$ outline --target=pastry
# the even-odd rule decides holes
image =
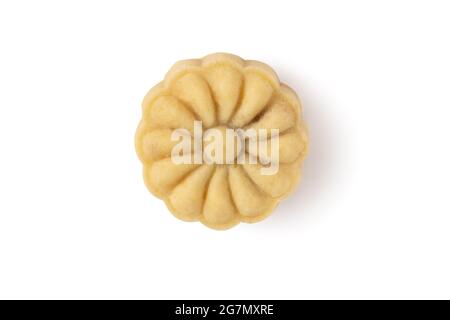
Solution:
[[[199,221],[213,229],[227,229],[241,222],[254,223],[270,215],[278,203],[292,192],[298,183],[303,163],[308,147],[308,138],[306,128],[302,118],[300,101],[294,91],[284,84],[280,83],[275,72],[264,63],[242,59],[232,54],[216,53],[200,59],[179,61],[169,70],[164,79],[147,93],[142,104],[142,118],[138,127],[135,140],[137,153],[143,165],[144,182],[151,193],[165,201],[168,208],[178,218],[185,221]],[[175,131],[186,135],[188,144],[193,143],[182,155],[186,157],[184,162],[174,161],[174,151],[180,142],[175,137]],[[206,138],[208,132],[216,133],[217,142],[221,135],[226,143],[208,147],[208,143],[216,140]],[[236,132],[231,147],[227,144],[229,140],[226,132]],[[223,147],[225,155],[233,151],[231,158],[225,161],[225,156],[217,156]],[[266,146],[266,153],[250,147],[252,142],[259,147]],[[257,135],[241,137],[240,132],[253,132]],[[276,168],[268,174],[270,168]]]

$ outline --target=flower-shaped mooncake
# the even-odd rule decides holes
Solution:
[[[199,221],[213,229],[227,229],[241,222],[257,222],[268,216],[279,202],[293,191],[298,182],[301,171],[301,166],[307,152],[308,137],[301,115],[301,106],[298,97],[289,87],[280,83],[276,74],[269,66],[260,62],[245,60],[230,54],[218,53],[196,60],[185,60],[176,63],[167,74],[164,80],[149,91],[143,102],[143,115],[136,134],[136,149],[144,168],[144,180],[151,193],[164,200],[167,206],[174,215],[183,221]],[[219,161],[180,163],[173,161],[173,150],[178,142],[173,139],[173,132],[181,128],[190,134],[195,131],[194,123],[201,123],[202,129],[216,128],[220,132],[239,129],[243,130],[254,129],[259,134],[255,137],[244,137],[244,143],[236,153],[258,160],[253,162],[230,163]],[[264,141],[268,147],[264,154],[245,145],[246,140],[256,141],[258,145]],[[263,174],[261,169],[270,165],[274,158],[277,162],[277,171],[273,174]],[[261,130],[272,131],[276,129],[277,135],[260,135]],[[273,145],[277,147],[277,157],[269,156],[275,152]],[[199,144],[207,145],[202,136]]]

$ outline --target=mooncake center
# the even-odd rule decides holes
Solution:
[[[243,144],[239,137],[238,132],[225,126],[218,126],[206,130],[203,136],[203,155],[206,162],[210,164],[232,164],[243,149]]]

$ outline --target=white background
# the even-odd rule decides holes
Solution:
[[[421,298],[450,298],[450,149],[450,6],[446,1],[224,1],[1,1],[0,12],[0,298]],[[219,50],[268,63],[303,99],[305,117],[310,127],[311,147],[300,188],[265,221],[252,225],[243,224],[224,232],[216,232],[196,223],[184,223],[174,218],[160,201],[146,191],[134,147],[134,133],[140,117],[140,104],[147,90],[162,79],[166,71],[176,60],[200,57]]]

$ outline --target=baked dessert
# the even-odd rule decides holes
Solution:
[[[308,143],[307,131],[301,115],[301,105],[296,93],[284,84],[280,83],[276,74],[268,65],[256,61],[244,60],[237,56],[223,53],[215,53],[200,59],[179,61],[169,70],[164,79],[147,93],[142,104],[142,118],[138,127],[135,140],[137,153],[143,165],[145,183],[150,192],[164,201],[171,212],[178,218],[185,221],[199,221],[213,229],[227,229],[241,222],[253,223],[266,218],[281,200],[291,194],[298,183],[303,161],[307,153]],[[179,141],[174,141],[174,131],[182,129],[185,134],[191,134],[187,141],[196,139],[196,125],[205,130],[212,129],[228,141],[225,132],[234,131],[256,132],[256,135],[240,137],[238,133],[233,138],[239,137],[241,141],[230,147],[226,142],[212,151],[213,157],[199,156],[202,161],[186,161],[182,163],[173,160],[174,149]],[[213,156],[223,147],[225,155],[233,149],[232,163]],[[247,146],[252,142],[259,146],[267,145],[264,153]],[[198,146],[208,150],[208,142],[203,133]],[[264,169],[275,165],[271,174],[263,173]],[[238,155],[254,161],[238,162]],[[185,153],[197,153],[192,148]]]

